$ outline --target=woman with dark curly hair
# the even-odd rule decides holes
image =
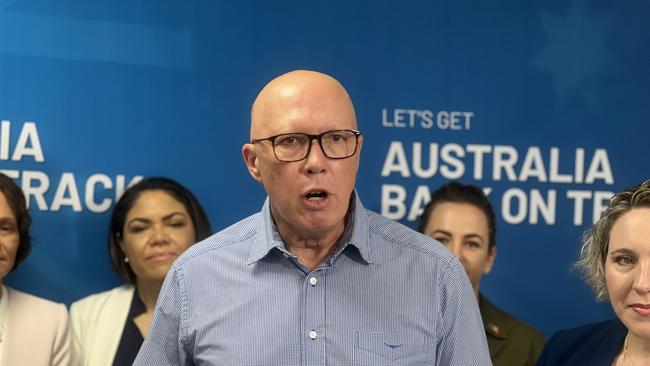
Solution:
[[[617,318],[558,332],[550,339],[537,365],[594,365],[612,366],[650,365],[650,179],[643,183],[619,193],[613,197],[607,209],[601,214],[600,218],[585,234],[583,238],[580,258],[576,265],[582,272],[586,281],[594,290],[598,300],[610,302]]]
[[[81,365],[97,366],[106,365],[131,365],[137,354],[150,327],[157,298],[164,279],[174,260],[193,244],[206,238],[212,233],[207,216],[196,198],[188,189],[171,179],[158,177],[145,179],[126,190],[114,207],[109,228],[108,249],[112,266],[126,284],[105,292],[91,295],[72,304],[71,311],[75,348]]]
[[[68,313],[65,305],[52,302],[14,289],[2,284],[5,277],[27,258],[31,248],[31,238],[29,232],[31,220],[23,193],[12,179],[0,173],[0,365],[70,365],[72,352]]]

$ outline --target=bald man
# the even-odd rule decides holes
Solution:
[[[251,113],[250,142],[243,145],[242,154],[251,176],[263,186],[268,196],[260,212],[239,222],[189,249],[175,262],[166,279],[158,300],[152,326],[134,365],[431,365],[491,365],[476,298],[462,266],[451,253],[435,241],[365,209],[354,189],[363,137],[358,130],[354,107],[344,87],[330,76],[310,71],[294,71],[277,77],[264,87],[254,102]]]

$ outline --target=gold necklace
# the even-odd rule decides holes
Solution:
[[[633,363],[627,364],[628,348],[628,335],[626,335],[624,343],[624,349],[622,366],[633,366]]]

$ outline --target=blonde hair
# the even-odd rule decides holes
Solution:
[[[602,213],[598,221],[589,229],[583,234],[579,260],[575,263],[575,267],[581,272],[584,279],[592,288],[595,292],[597,300],[602,301],[608,299],[608,293],[605,280],[605,274],[604,267],[609,247],[609,238],[611,229],[616,221],[624,214],[634,208],[646,207],[650,207],[650,180],[647,180],[641,184],[627,189],[613,196],[609,205]]]

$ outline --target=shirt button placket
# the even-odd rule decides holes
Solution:
[[[305,311],[304,327],[303,332],[305,338],[302,361],[304,365],[325,365],[325,309],[325,287],[323,281],[325,277],[326,269],[320,268],[310,273],[305,279],[304,286],[305,295],[304,299]]]
[[[315,330],[311,330],[308,335],[310,339],[315,340],[317,338],[318,334]]]

